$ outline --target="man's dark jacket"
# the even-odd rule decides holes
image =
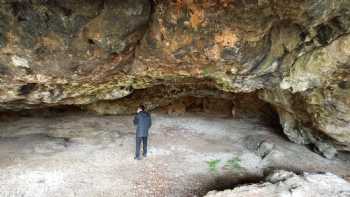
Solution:
[[[148,135],[148,131],[151,126],[152,123],[150,114],[144,111],[140,111],[142,112],[137,113],[134,119],[134,125],[137,125],[136,133],[136,137],[147,137]]]

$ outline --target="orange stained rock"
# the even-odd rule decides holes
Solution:
[[[237,36],[235,32],[229,29],[226,29],[220,33],[216,34],[214,39],[216,43],[223,47],[234,47],[234,45],[238,42],[239,38]]]

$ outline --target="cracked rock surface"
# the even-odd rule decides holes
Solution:
[[[281,170],[272,173],[266,178],[266,182],[259,184],[255,184],[243,186],[238,187],[232,190],[227,190],[220,192],[212,191],[207,194],[206,197],[241,197],[258,196],[281,197],[293,196],[298,197],[306,196],[311,197],[327,197],[331,196],[346,197],[350,196],[350,183],[335,175],[330,173],[322,174],[310,174],[306,173],[302,175],[296,175],[295,173]]]
[[[187,86],[195,89],[199,83],[205,82],[211,88],[230,93],[250,93],[259,94],[259,98],[271,104],[277,111],[285,133],[291,141],[301,144],[311,144],[326,157],[331,158],[340,150],[350,150],[350,24],[350,1],[346,0],[282,0],[278,1],[268,0],[205,0],[200,2],[192,0],[176,0],[153,1],[141,0],[93,1],[71,0],[36,0],[30,1],[0,0],[0,106],[2,111],[28,109],[67,105],[83,106],[104,114],[104,101],[113,103],[128,96],[132,95],[137,90],[150,88],[161,85],[173,88]],[[146,107],[152,108],[155,100],[151,98]],[[123,109],[115,109],[119,113],[125,113]]]

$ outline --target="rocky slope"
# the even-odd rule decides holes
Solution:
[[[160,87],[166,90],[180,89],[183,96],[193,94],[193,89],[200,89],[208,91],[197,91],[196,96],[219,95],[218,90],[230,93],[251,93],[258,94],[259,98],[273,105],[278,113],[285,133],[292,141],[302,144],[312,144],[327,157],[332,157],[337,150],[350,150],[350,79],[349,75],[350,55],[350,0],[300,0],[296,1],[288,0],[206,0],[202,1],[188,0],[166,0],[162,1],[134,0],[75,1],[71,0],[36,0],[30,1],[0,0],[0,105],[3,110],[16,110],[65,105],[83,105],[87,108],[103,113],[105,103],[130,108],[135,106],[119,100],[129,95],[134,98],[141,94],[131,95],[138,90]],[[160,101],[147,94],[149,108]],[[117,109],[112,113],[123,113],[126,111]],[[179,94],[170,91],[169,96]]]
[[[261,196],[277,197],[292,196],[301,196],[320,197],[337,196],[342,197],[346,197],[350,195],[350,184],[341,178],[335,175],[330,173],[324,174],[304,174],[299,176],[291,172],[283,171],[276,171],[268,176],[265,183],[242,186],[236,188],[232,190],[227,190],[220,192],[212,191],[207,194],[206,197],[238,197]]]

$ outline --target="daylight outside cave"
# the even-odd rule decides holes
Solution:
[[[0,196],[22,196],[26,197],[69,196],[113,197],[118,196],[205,196],[209,197],[288,196],[350,197],[350,66],[350,0],[302,0],[298,1],[286,0],[109,0],[95,1],[73,0],[0,0]],[[153,121],[149,131],[147,157],[141,156],[139,161],[135,157],[137,126],[134,121],[135,116],[141,119],[140,104],[144,106]]]

